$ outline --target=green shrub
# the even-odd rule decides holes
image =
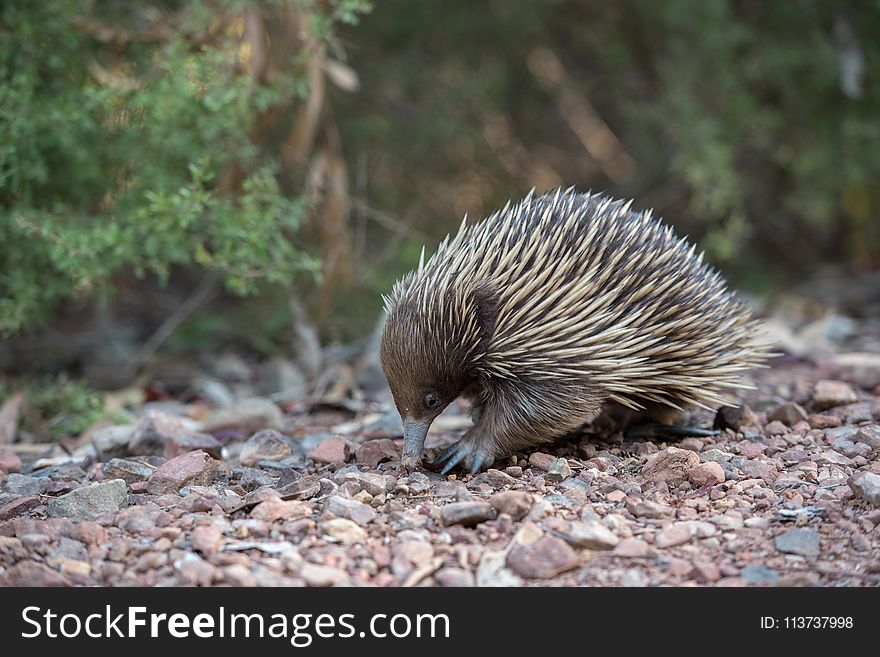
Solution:
[[[61,302],[110,288],[117,273],[127,269],[166,280],[175,266],[196,265],[215,272],[229,290],[240,295],[253,292],[259,283],[287,283],[299,272],[317,272],[317,258],[294,240],[310,201],[299,190],[287,191],[279,187],[277,151],[262,148],[250,138],[259,115],[271,108],[289,107],[308,93],[304,60],[295,54],[275,68],[265,82],[253,79],[243,62],[246,54],[242,16],[250,6],[262,11],[284,10],[283,2],[244,2],[238,0],[162,3],[160,20],[138,4],[82,1],[28,2],[19,0],[0,4],[0,300],[0,336],[33,328],[50,318]],[[311,30],[319,41],[328,42],[337,21],[353,22],[366,7],[362,0],[299,1],[312,15]],[[144,25],[167,27],[153,39]],[[232,170],[233,185],[220,181]]]

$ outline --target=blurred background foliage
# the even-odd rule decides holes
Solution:
[[[633,198],[695,239],[738,286],[757,291],[780,288],[828,263],[847,273],[875,269],[880,261],[880,3],[855,0],[737,0],[683,1],[532,0],[528,2],[444,0],[213,0],[137,2],[118,0],[5,1],[0,6],[0,251],[0,367],[84,372],[96,385],[121,385],[159,350],[176,356],[236,347],[264,357],[297,350],[305,326],[316,327],[324,342],[354,340],[370,333],[380,313],[379,294],[415,263],[422,244],[433,245],[467,213],[475,219],[530,190],[573,185]]]

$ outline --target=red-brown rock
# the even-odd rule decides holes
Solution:
[[[11,473],[20,473],[22,465],[21,461],[17,454],[10,452],[0,452],[0,472],[8,474]]]
[[[342,464],[348,461],[350,454],[350,447],[347,441],[341,435],[323,440],[310,454],[313,460],[317,462],[332,464]]]
[[[169,460],[157,468],[150,477],[148,481],[148,491],[156,495],[177,492],[186,485],[211,485],[218,473],[219,467],[217,462],[209,455],[201,450],[197,450],[179,456]]]
[[[384,438],[367,441],[358,446],[355,454],[357,463],[373,469],[380,463],[386,461],[396,461],[399,457],[397,449],[394,443],[391,439]]]

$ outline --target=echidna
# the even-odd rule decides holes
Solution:
[[[648,212],[633,212],[629,203],[593,193],[578,193],[570,189],[524,199],[469,227],[466,216],[456,236],[447,236],[427,263],[423,251],[418,269],[403,277],[385,299],[387,318],[381,344],[381,362],[403,422],[405,444],[400,470],[410,472],[421,456],[429,426],[447,405],[461,395],[473,402],[475,426],[435,460],[444,473],[461,463],[473,473],[499,458],[570,432],[589,420],[617,419],[623,429],[632,422],[671,422],[686,406],[725,403],[721,391],[742,386],[737,375],[764,359],[767,350],[754,338],[756,324],[746,306],[727,290],[725,282],[688,243]]]

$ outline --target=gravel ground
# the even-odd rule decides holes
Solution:
[[[466,586],[480,585],[745,586],[792,585],[877,586],[880,579],[880,354],[842,353],[811,361],[784,356],[754,375],[756,389],[743,396],[744,407],[692,414],[692,425],[719,428],[718,436],[685,439],[573,436],[535,452],[518,454],[479,475],[442,476],[426,472],[398,479],[399,421],[395,413],[350,413],[338,404],[294,403],[283,409],[267,399],[244,400],[209,413],[200,405],[152,404],[134,426],[96,428],[75,444],[0,451],[0,583],[7,585]],[[440,418],[428,439],[432,449],[451,443],[466,424],[465,409],[457,407]]]

